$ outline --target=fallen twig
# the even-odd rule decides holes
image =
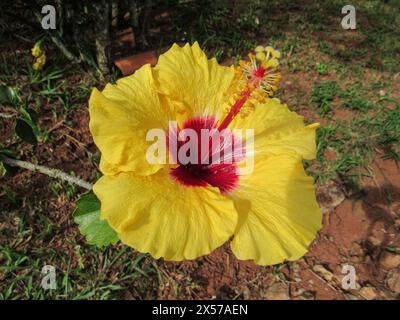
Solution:
[[[3,118],[7,119],[12,118],[16,116],[17,115],[13,114],[0,113],[0,117]]]
[[[60,170],[46,167],[44,166],[38,165],[25,161],[18,160],[9,158],[2,155],[1,161],[6,164],[13,167],[18,167],[37,172],[44,174],[53,178],[61,179],[61,180],[69,182],[77,185],[88,190],[92,190],[92,184],[74,176],[68,174]]]

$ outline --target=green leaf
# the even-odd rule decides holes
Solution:
[[[14,88],[3,85],[1,86],[0,87],[0,103],[3,104],[7,104],[13,106],[18,106],[16,105],[20,102],[20,98],[18,94]]]
[[[17,135],[22,139],[27,142],[32,144],[36,144],[40,134],[40,130],[36,124],[37,118],[37,113],[32,109],[28,108],[20,107],[20,116],[17,120],[15,130]]]
[[[7,164],[0,161],[0,176],[13,176],[18,170],[18,168],[10,166]]]
[[[98,247],[103,247],[108,245],[117,243],[119,239],[116,232],[111,228],[106,220],[100,220],[100,202],[94,193],[91,191],[83,195],[76,201],[76,208],[73,214],[75,222],[79,225],[80,232],[86,236],[87,243],[95,245]]]
[[[0,148],[0,176],[13,176],[18,170],[18,168],[17,167],[13,167],[3,162],[1,162],[5,159],[2,157],[15,158],[14,154],[10,150],[2,148]]]
[[[36,129],[33,127],[35,127],[34,123],[30,121],[26,121],[25,119],[20,118],[16,120],[15,133],[23,140],[31,144],[36,144],[37,142],[37,137],[35,133]]]
[[[30,108],[27,108],[21,107],[20,110],[21,115],[24,120],[28,122],[32,122],[32,124],[36,124],[38,116],[36,111]]]

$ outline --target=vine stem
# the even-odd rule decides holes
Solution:
[[[60,179],[77,185],[88,190],[91,190],[93,185],[92,184],[74,176],[68,174],[60,170],[46,167],[44,166],[38,165],[25,161],[18,160],[9,158],[4,156],[2,156],[0,160],[4,163],[10,166],[14,167],[18,167],[36,172],[38,172],[54,178]]]

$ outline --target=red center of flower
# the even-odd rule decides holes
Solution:
[[[266,71],[266,68],[262,67],[264,66],[260,66],[256,69],[254,69],[253,73],[254,77],[259,78],[263,78]]]
[[[217,121],[211,117],[197,117],[188,120],[184,123],[183,128],[177,130],[180,137],[174,146],[174,140],[169,136],[168,146],[170,151],[177,150],[177,157],[172,156],[179,165],[177,168],[171,169],[170,173],[173,178],[180,183],[186,186],[206,186],[210,185],[219,188],[222,193],[226,193],[232,190],[236,185],[238,181],[238,170],[235,163],[243,158],[244,152],[240,139],[234,136],[230,129],[223,130],[217,127]],[[183,129],[190,129],[191,133],[195,133],[198,139],[193,139],[193,136],[185,138],[180,135]],[[191,161],[188,163],[187,159],[191,157]]]

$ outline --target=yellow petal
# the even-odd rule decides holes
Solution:
[[[32,66],[33,70],[39,71],[40,69],[41,71],[42,65],[37,62],[33,63]]]
[[[207,187],[185,187],[172,180],[167,170],[162,170],[151,176],[137,176],[131,173],[121,173],[115,176],[102,176],[93,189],[101,202],[101,218],[106,219],[118,234],[122,242],[141,252],[148,252],[155,258],[162,258],[178,261],[186,259],[193,259],[209,253],[227,241],[232,235],[237,223],[237,214],[234,208],[232,200],[221,195],[217,188]]]
[[[316,201],[313,183],[313,179],[305,174],[300,158],[285,155],[262,158],[257,160],[252,174],[242,177],[240,185],[233,195],[237,199],[235,205],[239,213],[238,227],[231,245],[233,251],[238,258],[243,260],[252,259],[259,265],[270,265],[279,263],[285,260],[296,260],[305,254],[309,245],[316,235],[321,226],[321,211]]]
[[[40,54],[41,56],[43,52],[38,43],[36,43],[34,47],[31,50],[32,55],[36,58],[40,56]]]
[[[191,47],[188,43],[182,48],[175,44],[165,53],[159,57],[158,63],[154,69],[155,78],[157,79],[157,88],[160,93],[165,96],[177,114],[178,120],[186,119],[193,116],[198,116],[206,114],[218,116],[221,111],[221,107],[226,99],[224,95],[231,83],[234,77],[234,68],[220,66],[215,59],[209,60],[196,41]]]
[[[90,128],[94,141],[100,150],[104,159],[116,172],[123,171],[134,171],[138,174],[143,175],[151,174],[159,170],[162,165],[158,164],[149,164],[146,159],[146,151],[153,141],[146,141],[146,135],[149,129],[167,129],[168,121],[174,119],[166,106],[161,103],[156,92],[152,87],[153,83],[152,71],[149,65],[145,65],[131,76],[118,80],[116,85],[108,84],[102,93],[95,88],[92,92],[89,103],[90,121]]]
[[[236,129],[254,129],[254,151],[257,156],[276,155],[290,153],[295,153],[300,155],[305,159],[314,159],[316,154],[315,131],[319,124],[315,123],[307,126],[304,125],[303,117],[289,110],[287,106],[280,103],[279,99],[266,99],[264,103],[256,103],[254,110],[245,118],[236,117],[231,124],[229,128]]]

